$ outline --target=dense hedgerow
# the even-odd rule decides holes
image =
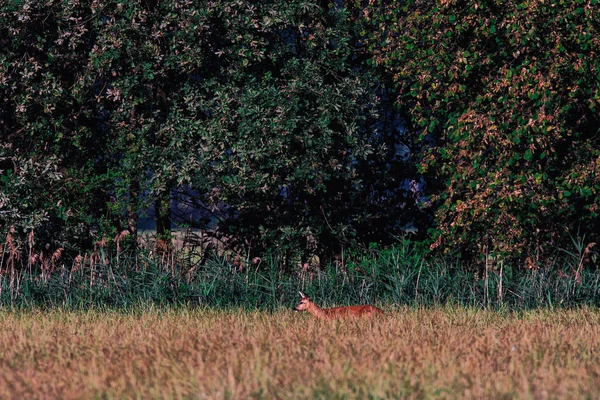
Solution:
[[[161,241],[168,237],[174,216],[249,259],[271,255],[280,261],[262,263],[255,273],[293,282],[298,258],[304,264],[373,242],[385,247],[407,230],[414,231],[434,249],[475,261],[446,268],[449,259],[431,260],[400,275],[381,269],[393,284],[415,274],[420,296],[423,276],[444,271],[461,275],[469,265],[501,256],[505,261],[501,282],[530,275],[518,267],[532,268],[536,280],[559,282],[563,275],[575,276],[578,286],[585,271],[578,261],[571,272],[554,253],[556,248],[570,248],[572,237],[587,237],[591,243],[597,242],[599,215],[600,42],[598,0],[457,1],[453,0],[343,2],[306,0],[249,2],[63,1],[29,2],[12,0],[0,4],[0,242],[8,239],[0,267],[23,276],[42,266],[57,268],[59,258],[74,260],[79,254],[98,252],[105,237],[135,245],[139,220],[151,212]],[[117,271],[139,265],[138,253],[122,254],[118,263],[102,261]],[[365,278],[369,292],[384,285],[375,278]],[[486,303],[493,299],[489,272],[486,281]],[[147,262],[153,272],[165,267],[154,259]],[[509,287],[504,285],[497,299],[508,299]],[[120,291],[128,294],[133,284],[129,281]]]
[[[570,236],[588,234],[594,242],[598,231],[600,195],[599,175],[600,87],[600,4],[597,0],[567,1],[558,0],[540,1],[429,0],[425,1],[375,1],[363,12],[365,46],[373,55],[371,62],[393,78],[398,104],[405,114],[409,129],[421,136],[424,150],[420,155],[421,170],[429,184],[430,205],[436,219],[431,238],[433,248],[479,252],[487,250],[520,258],[531,267],[546,262],[546,253],[570,243]]]

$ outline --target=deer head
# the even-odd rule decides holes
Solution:
[[[311,302],[310,298],[303,293],[299,292],[301,299],[295,308],[296,311],[305,311],[308,309]]]

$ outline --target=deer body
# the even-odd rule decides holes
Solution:
[[[383,314],[383,310],[371,305],[360,305],[341,307],[337,307],[325,309],[318,306],[307,296],[300,291],[301,299],[295,309],[297,311],[307,311],[319,319],[331,319],[353,317],[366,317]]]

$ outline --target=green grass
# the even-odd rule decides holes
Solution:
[[[140,305],[171,305],[274,310],[281,307],[292,307],[298,299],[298,290],[305,292],[323,306],[351,304],[408,305],[431,306],[449,304],[478,308],[490,308],[514,310],[537,308],[570,307],[581,305],[600,306],[600,283],[597,271],[582,264],[584,248],[575,246],[572,251],[560,251],[542,268],[526,270],[517,265],[505,264],[501,275],[498,268],[490,269],[487,279],[477,279],[472,268],[451,257],[434,257],[425,254],[409,241],[403,241],[393,248],[346,252],[344,267],[329,265],[303,274],[299,267],[284,271],[281,260],[267,256],[258,264],[233,265],[223,256],[214,256],[202,265],[188,252],[157,256],[145,251],[112,253],[104,249],[77,261],[65,259],[55,265],[52,273],[45,272],[23,265],[8,269],[0,278],[0,305],[19,308],[36,307],[59,307],[82,309],[93,307],[128,308]]]

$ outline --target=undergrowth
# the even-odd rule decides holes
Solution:
[[[104,249],[94,254],[69,260],[65,257],[50,269],[14,263],[7,268],[7,249],[2,254],[5,266],[0,278],[0,305],[6,307],[59,307],[82,309],[94,307],[125,308],[143,305],[174,305],[222,308],[273,309],[292,306],[297,302],[299,289],[308,294],[319,304],[325,306],[368,303],[390,306],[414,305],[423,306],[451,304],[471,307],[515,310],[542,307],[573,307],[581,304],[600,306],[600,276],[597,270],[584,262],[589,258],[589,246],[574,244],[573,249],[557,251],[551,261],[536,269],[525,269],[518,265],[494,263],[483,273],[454,257],[435,257],[420,251],[418,246],[407,239],[390,248],[346,251],[344,262],[332,263],[321,267],[285,269],[280,258],[272,257],[244,262],[221,255],[205,258],[201,264],[186,249],[160,255],[144,250],[111,252]]]

